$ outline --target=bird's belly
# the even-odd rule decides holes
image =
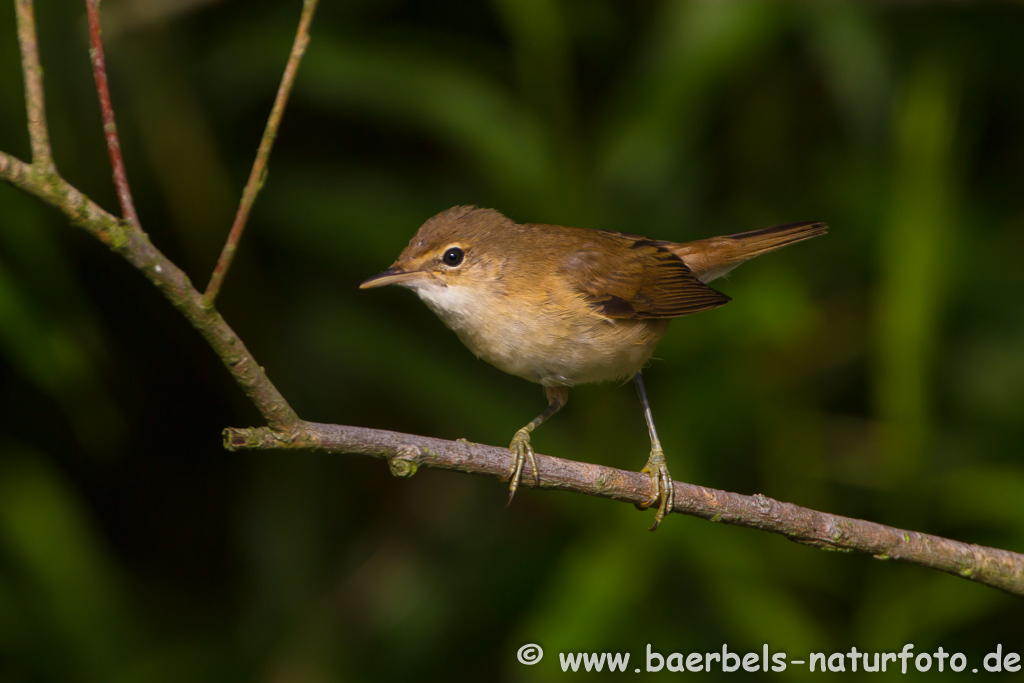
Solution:
[[[636,374],[649,359],[668,326],[668,320],[598,320],[597,324],[575,326],[553,333],[510,326],[504,343],[479,345],[468,335],[459,334],[463,341],[476,355],[506,372],[548,386],[568,386],[587,383],[626,379]]]
[[[610,319],[590,312],[567,315],[564,307],[512,307],[506,301],[481,299],[450,287],[445,290],[419,290],[420,296],[475,355],[505,372],[547,386],[563,386],[628,378],[641,369],[666,331],[669,320]]]

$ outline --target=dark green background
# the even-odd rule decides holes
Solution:
[[[541,390],[477,361],[413,295],[399,289],[359,292],[358,282],[388,266],[423,220],[456,203],[495,207],[517,220],[610,228],[679,242],[797,220],[827,220],[831,234],[748,264],[717,284],[733,303],[674,323],[645,376],[673,474],[680,479],[1011,550],[1024,548],[1024,9],[1014,5],[504,0],[487,3],[323,0],[261,196],[218,306],[302,417],[502,445],[545,405]],[[435,470],[397,481],[380,461],[318,454],[223,452],[220,429],[260,424],[259,417],[197,334],[140,275],[50,209],[4,184],[0,202],[0,681],[259,681],[559,679],[558,651],[631,651],[637,665],[647,642],[663,653],[714,650],[810,651],[962,650],[975,666],[997,644],[1024,654],[1021,600],[948,575],[860,556],[816,551],[771,535],[674,515],[650,535],[651,512],[584,496],[524,490],[506,511],[504,484]],[[113,97],[138,211],[154,242],[204,287],[227,232],[292,40],[301,2],[107,2],[103,4]],[[109,210],[117,211],[88,60],[84,3],[38,0],[41,49],[55,159],[65,177]],[[540,452],[638,470],[648,454],[646,430],[632,386],[575,387],[568,408],[534,435]],[[28,157],[14,12],[9,2],[0,12],[0,150]],[[517,648],[540,642],[548,657],[530,669],[515,662]]]

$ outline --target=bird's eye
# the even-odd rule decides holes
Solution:
[[[444,254],[442,258],[443,263],[451,267],[457,266],[461,264],[464,258],[464,254],[463,250],[457,247],[450,247]]]

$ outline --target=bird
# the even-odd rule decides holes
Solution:
[[[518,224],[495,209],[456,205],[426,220],[391,267],[361,283],[363,289],[395,284],[412,290],[476,356],[507,373],[542,385],[549,406],[512,436],[508,474],[510,503],[528,463],[536,486],[540,480],[530,433],[566,405],[569,387],[588,383],[635,379],[649,433],[652,450],[641,472],[651,478],[651,494],[641,508],[657,506],[652,532],[674,507],[674,488],[643,384],[642,371],[667,330],[671,319],[723,306],[732,299],[707,284],[749,259],[825,233],[828,226],[820,222],[797,222],[679,244],[618,231],[532,223]]]

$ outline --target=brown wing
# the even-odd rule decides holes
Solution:
[[[703,283],[680,258],[663,246],[665,243],[608,231],[594,231],[593,241],[578,250],[564,262],[563,269],[580,293],[604,315],[618,319],[643,318],[673,318],[721,306],[730,301],[729,297]],[[608,253],[622,253],[621,259],[608,259]]]

